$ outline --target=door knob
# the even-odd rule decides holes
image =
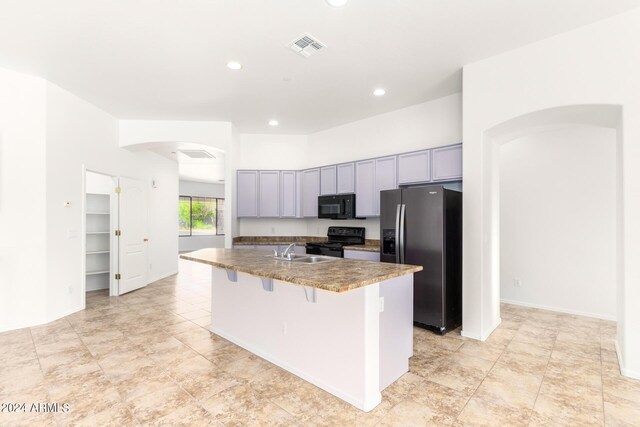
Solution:
[[[143,240],[144,242],[148,242],[150,240],[148,238],[144,238]]]

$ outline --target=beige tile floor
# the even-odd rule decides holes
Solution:
[[[400,426],[449,425],[528,426],[640,425],[640,382],[621,377],[613,345],[616,325],[612,322],[506,305],[502,306],[502,324],[485,343],[465,339],[456,331],[441,337],[417,328],[414,334],[415,355],[410,362],[411,371],[383,392],[383,403],[367,414],[209,332],[209,268],[181,260],[179,274],[122,297],[110,299],[104,291],[88,294],[86,310],[49,324],[0,334],[0,402],[57,402],[70,404],[69,413],[0,413],[0,426],[88,425],[93,426],[163,425],[244,426]]]

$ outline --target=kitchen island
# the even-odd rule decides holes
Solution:
[[[266,250],[238,249],[204,249],[182,255],[183,259],[212,265],[211,331],[327,391],[364,411],[369,411],[380,403],[382,390],[408,371],[408,360],[413,351],[413,274],[423,267],[336,258],[315,263],[274,259]]]

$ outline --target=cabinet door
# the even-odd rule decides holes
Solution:
[[[387,157],[375,159],[375,184],[374,201],[375,215],[380,215],[380,205],[379,201],[380,195],[380,191],[395,189],[397,188],[396,173],[396,163],[397,159],[395,155]]]
[[[379,262],[380,260],[380,253],[378,252],[361,251],[355,250],[349,250],[345,248],[344,251],[344,258]]]
[[[398,184],[402,184],[426,182],[430,181],[431,177],[430,170],[431,165],[430,150],[426,150],[417,152],[398,155]]]
[[[237,172],[237,192],[236,196],[237,202],[237,217],[258,217],[258,171],[241,170]]]
[[[279,217],[280,214],[279,209],[280,200],[279,193],[279,187],[280,175],[279,171],[259,171],[259,208],[258,212],[260,217]]]
[[[462,144],[451,146],[432,149],[432,159],[433,181],[441,181],[458,180],[462,179]]]
[[[375,199],[374,195],[375,191],[375,164],[374,160],[367,160],[363,161],[355,162],[355,183],[356,205],[356,216],[361,217],[376,216],[375,203]]]
[[[336,165],[331,166],[327,166],[320,169],[320,195],[336,195]]]
[[[280,217],[296,217],[296,171],[280,171]]]
[[[348,194],[355,193],[355,163],[347,163],[338,165],[337,166],[337,194]]]
[[[317,217],[318,207],[318,197],[320,189],[320,169],[314,169],[304,170],[302,173],[302,217]]]
[[[303,192],[302,187],[302,175],[303,177],[302,171],[296,171],[296,197],[295,206],[296,218],[303,218],[302,211],[303,195],[302,197]]]

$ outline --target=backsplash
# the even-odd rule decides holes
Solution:
[[[329,220],[312,218],[300,219],[260,218],[241,218],[239,221],[239,231],[238,235],[243,236],[316,236],[321,237],[326,236],[328,227],[333,226],[360,227],[366,227],[366,239],[379,239],[379,218],[370,218],[362,220]]]

